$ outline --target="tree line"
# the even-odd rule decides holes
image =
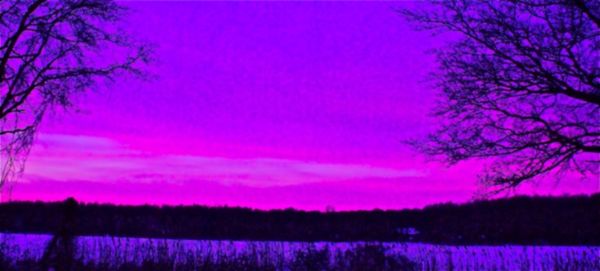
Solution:
[[[80,204],[71,199],[64,202],[13,202],[0,204],[0,232],[54,233],[64,228],[65,216],[73,217],[69,228],[73,235],[96,235],[188,239],[253,240],[304,241],[406,241],[451,244],[543,244],[566,245],[600,245],[600,193],[589,196],[563,197],[518,197],[485,201],[477,201],[460,205],[449,203],[429,206],[422,209],[387,211],[382,210],[331,212],[304,211],[291,209],[266,211],[232,207],[183,206],[123,206],[103,204]]]

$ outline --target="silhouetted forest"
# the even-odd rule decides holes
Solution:
[[[74,224],[70,226],[75,235],[94,235],[194,239],[317,241],[408,241],[453,244],[521,244],[600,245],[600,193],[590,196],[564,197],[518,197],[486,201],[478,201],[462,205],[450,204],[433,205],[420,210],[328,212],[302,211],[292,209],[264,211],[242,208],[191,206],[124,206],[89,204],[75,204]],[[66,209],[70,210],[67,215],[73,216],[72,206],[68,208],[68,201],[51,203],[35,202],[16,202],[0,204],[0,231],[26,233],[53,233],[60,229]]]

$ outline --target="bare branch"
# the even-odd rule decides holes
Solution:
[[[600,26],[597,20],[600,13],[600,5],[581,1],[553,0],[521,0],[499,1],[463,0],[432,1],[426,10],[402,10],[402,14],[413,22],[419,29],[456,32],[461,38],[438,51],[439,70],[434,73],[435,84],[440,90],[439,101],[434,115],[439,118],[439,129],[424,140],[411,141],[417,149],[431,156],[441,158],[451,164],[470,159],[488,159],[494,162],[480,180],[486,184],[497,187],[496,191],[513,188],[524,182],[549,173],[564,170],[576,170],[583,173],[598,174],[598,157],[589,160],[589,154],[600,154],[600,42]]]
[[[0,47],[0,149],[2,169],[0,177],[0,187],[11,178],[17,176],[31,145],[37,126],[41,121],[46,109],[58,106],[69,106],[71,98],[76,93],[83,92],[96,85],[99,80],[108,79],[124,74],[139,75],[143,73],[142,67],[149,59],[149,50],[144,46],[133,41],[124,33],[114,29],[113,24],[121,19],[124,9],[112,0],[10,0],[0,2],[0,33],[6,37]]]

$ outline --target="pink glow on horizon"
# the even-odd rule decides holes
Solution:
[[[196,204],[242,206],[266,209],[290,207],[323,210],[330,205],[340,210],[413,208],[441,202],[463,202],[472,199],[478,189],[476,178],[485,161],[475,161],[448,168],[439,163],[426,161],[403,144],[401,140],[421,135],[435,124],[427,115],[434,101],[434,93],[423,81],[429,71],[435,68],[433,56],[425,52],[445,41],[413,30],[393,10],[407,2],[347,3],[321,2],[305,3],[137,2],[128,4],[133,10],[126,29],[156,45],[159,61],[151,68],[158,78],[147,82],[124,79],[107,88],[78,97],[76,112],[56,112],[46,117],[29,159],[23,179],[12,186],[11,200],[61,200],[70,196],[86,202],[108,202],[122,204]],[[567,174],[558,185],[551,179],[519,189],[518,194],[587,194],[599,191],[597,176],[585,179]]]
[[[13,186],[10,196],[12,200],[33,200],[58,201],[72,196],[83,202],[91,202],[125,204],[184,205],[198,204],[213,206],[242,206],[264,209],[281,209],[291,207],[310,210],[324,210],[330,205],[338,210],[419,208],[431,204],[443,202],[463,202],[473,199],[478,189],[474,176],[480,167],[473,163],[447,169],[440,165],[417,160],[400,162],[395,166],[321,162],[272,158],[230,158],[221,156],[177,155],[155,154],[133,149],[106,138],[55,134],[41,134],[38,143],[32,152],[26,175],[21,182]],[[515,192],[523,194],[577,194],[594,192],[595,182],[588,180],[572,181],[558,184],[548,181]]]

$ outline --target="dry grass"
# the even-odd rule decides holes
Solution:
[[[44,263],[41,256],[33,250],[18,250],[16,246],[0,242],[0,270],[44,270],[44,264],[53,265],[59,270],[250,270],[288,270],[292,271],[327,270],[569,270],[577,271],[600,270],[600,248],[580,248],[576,250],[556,248],[514,247],[458,247],[408,244],[404,245],[384,243],[349,243],[343,244],[313,243],[253,242],[203,241],[186,241],[168,240],[88,237],[78,241],[72,255],[60,258],[63,262]]]

